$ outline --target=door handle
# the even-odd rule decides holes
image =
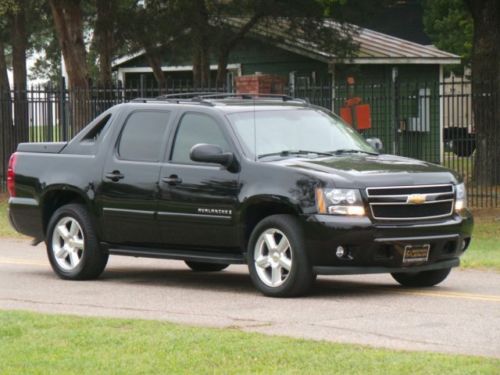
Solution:
[[[105,174],[105,178],[110,180],[114,182],[116,182],[124,178],[124,175],[119,172],[121,171],[116,170],[110,173]]]
[[[169,185],[176,185],[182,183],[182,179],[180,178],[176,175],[169,175],[171,176],[162,178],[162,182],[166,183]]]

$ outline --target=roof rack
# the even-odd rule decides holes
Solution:
[[[214,106],[213,100],[230,99],[252,100],[261,99],[271,99],[280,100],[284,102],[292,101],[308,105],[310,104],[308,100],[295,98],[287,95],[273,94],[236,93],[198,92],[187,92],[185,93],[169,94],[156,97],[157,98],[136,98],[130,101],[133,102],[142,102],[142,103],[163,101],[173,103],[179,104],[183,103],[188,104],[196,104],[194,103],[205,105]]]
[[[141,98],[141,97],[130,100],[130,102],[135,103],[152,103],[165,102],[175,104],[199,104],[203,105],[214,106],[214,104],[207,101],[196,100],[193,98],[166,98],[162,97],[152,98]]]
[[[226,93],[221,93],[212,91],[209,91],[205,92],[184,92],[179,93],[169,94],[162,95],[157,97],[157,99],[169,99],[188,98],[188,99],[207,95],[220,94],[228,94]]]
[[[279,99],[283,101],[295,101],[304,103],[308,103],[307,100],[295,98],[288,95],[276,94],[248,93],[207,92],[192,92],[190,93],[171,94],[158,97],[159,98],[182,98],[189,97],[194,100],[219,99],[224,99],[228,98],[253,100],[258,99]]]

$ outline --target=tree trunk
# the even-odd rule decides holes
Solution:
[[[49,0],[54,21],[55,28],[57,33],[67,72],[70,88],[89,89],[89,75],[86,58],[86,53],[83,34],[83,25],[81,8],[79,0]]]
[[[9,78],[8,77],[4,43],[0,39],[0,180],[5,181],[8,162],[10,154],[15,151],[15,146],[13,140],[13,131],[12,120],[10,88]]]
[[[114,27],[114,19],[116,12],[116,0],[108,0],[104,1],[100,0],[96,0],[96,5],[97,15],[95,29],[96,46],[99,54],[99,85],[102,87],[112,87],[112,60],[114,48],[114,37],[113,33]]]
[[[26,53],[28,42],[28,38],[26,28],[26,19],[25,10],[27,5],[25,0],[17,0],[18,9],[11,14],[11,30],[13,70],[14,96],[15,140],[17,143],[29,141],[29,127],[27,97],[27,80]]]
[[[153,74],[159,86],[160,92],[166,87],[166,78],[164,73],[162,69],[162,62],[161,58],[159,54],[155,49],[146,47],[145,50],[145,56],[148,63],[153,70]]]
[[[7,66],[5,54],[5,46],[3,40],[0,39],[0,89],[2,89],[9,90],[10,88]]]
[[[86,55],[83,33],[83,24],[80,0],[49,0],[55,27],[59,42],[62,52],[68,77],[70,93],[71,119],[69,123],[71,130],[67,132],[69,137],[73,135],[87,124],[88,121],[92,116],[89,100],[89,74],[87,66]]]
[[[218,57],[218,67],[216,79],[216,87],[222,87],[226,85],[227,66],[230,52],[248,33],[261,19],[264,15],[261,13],[256,13],[230,38],[226,42],[222,44],[219,50]]]
[[[193,86],[200,88],[205,88],[210,86],[210,53],[209,30],[209,14],[204,0],[195,0],[195,6],[194,19],[192,23],[192,34],[194,51],[193,52]]]
[[[217,88],[221,88],[226,86],[227,66],[229,58],[230,49],[224,47],[219,50],[218,61],[218,67],[216,79],[216,86]]]
[[[500,47],[500,2],[496,0],[466,0],[474,22],[474,35],[472,57],[472,84],[474,124],[477,147],[475,165],[475,178],[480,185],[500,185]]]

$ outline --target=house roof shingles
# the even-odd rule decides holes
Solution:
[[[290,33],[287,29],[286,25],[280,22],[260,22],[251,31],[249,35],[268,42],[270,41],[280,48],[327,63],[376,64],[460,64],[460,57],[451,53],[440,50],[432,46],[426,46],[365,28],[351,25],[351,31],[352,40],[358,47],[353,56],[347,58],[338,56],[328,51],[323,50],[310,40],[302,33]],[[144,53],[143,51],[130,55],[124,56],[114,61],[113,66],[118,66]],[[240,27],[245,23],[245,18],[228,18],[224,21],[231,26]],[[324,24],[343,33],[342,26],[338,23],[327,19]]]
[[[362,28],[352,25],[354,32],[351,33],[353,43],[359,47],[350,58],[338,57],[331,53],[321,49],[313,42],[305,39],[306,36],[289,33],[284,24],[267,22],[258,24],[252,29],[251,34],[261,39],[271,39],[280,47],[296,53],[300,53],[328,63],[347,63],[380,64],[396,63],[401,64],[460,64],[460,57],[451,53],[440,50],[432,46],[426,46],[365,28]],[[228,24],[239,27],[245,21],[240,18],[227,19]],[[341,27],[338,23],[326,20],[325,24],[342,32]]]

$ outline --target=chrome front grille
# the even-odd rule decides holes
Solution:
[[[450,184],[444,185],[399,186],[383,187],[371,187],[366,189],[366,193],[373,218],[379,220],[420,220],[440,218],[451,216],[453,212],[455,195],[454,186]]]

